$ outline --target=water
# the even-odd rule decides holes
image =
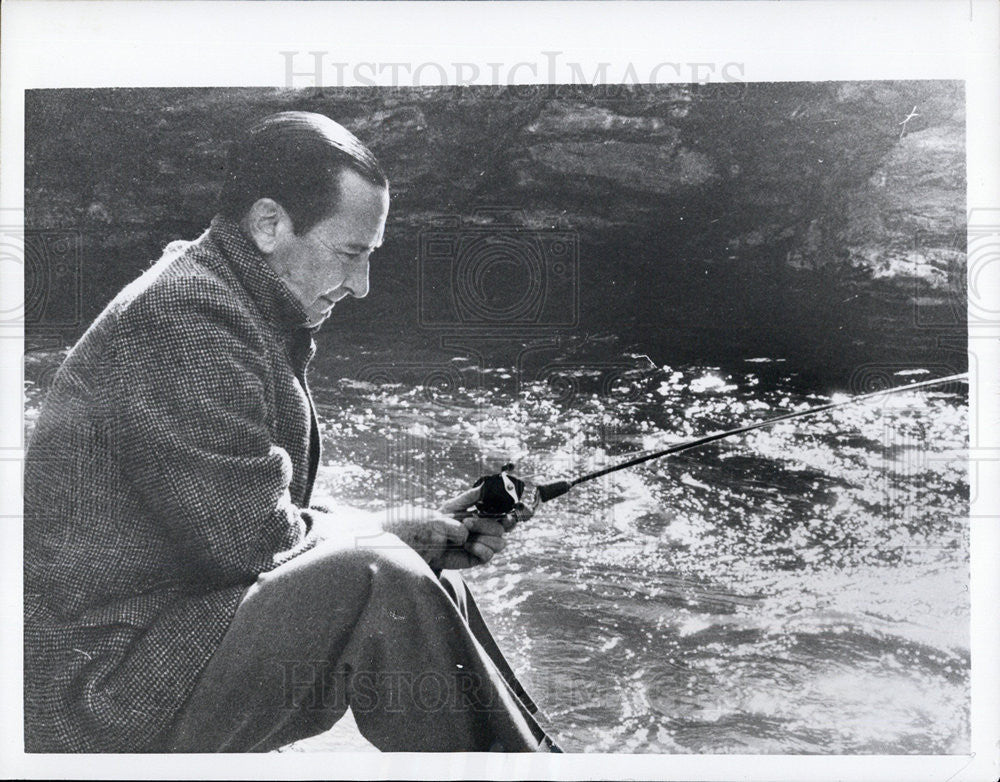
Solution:
[[[547,724],[566,751],[690,753],[963,753],[969,750],[969,629],[965,387],[897,395],[757,431],[584,484],[546,506],[512,534],[507,550],[488,565],[466,573],[501,646],[547,717]],[[323,427],[324,455],[315,495],[374,510],[396,502],[438,503],[511,458],[521,476],[543,482],[596,469],[642,451],[830,400],[801,382],[785,363],[761,355],[731,366],[666,366],[610,346],[598,359],[566,349],[544,369],[482,367],[462,358],[435,365],[410,355],[412,375],[388,373],[383,351],[321,352],[310,376]],[[296,745],[302,751],[362,747],[348,720],[329,734]],[[42,385],[35,359],[28,358],[29,425]]]
[[[960,753],[968,750],[968,614],[964,387],[894,396],[763,430],[584,484],[546,507],[514,534],[507,551],[488,566],[467,573],[497,636],[566,750],[702,753]],[[642,355],[608,361],[556,361],[559,372],[531,372],[526,382],[511,368],[480,369],[459,359],[451,362],[466,385],[431,372],[427,383],[321,379],[317,399],[326,410],[325,461],[317,489],[346,503],[378,508],[384,501],[437,503],[511,457],[521,475],[545,481],[599,468],[641,451],[830,400],[803,387],[779,360],[745,361],[742,367],[658,366]],[[330,371],[364,376],[346,357],[330,357]]]

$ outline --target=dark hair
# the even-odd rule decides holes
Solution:
[[[288,111],[267,116],[252,126],[235,141],[229,150],[227,170],[218,203],[219,212],[234,220],[240,220],[259,198],[271,198],[282,206],[290,217],[296,234],[306,233],[317,223],[335,211],[339,197],[339,173],[347,168],[353,170],[377,186],[387,187],[387,178],[372,152],[348,130],[328,117],[315,113]]]

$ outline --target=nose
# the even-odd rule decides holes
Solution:
[[[344,286],[349,290],[352,296],[359,299],[366,297],[369,291],[369,261],[367,256],[362,261],[355,265],[344,282]]]

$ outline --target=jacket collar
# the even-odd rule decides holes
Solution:
[[[282,330],[301,329],[311,334],[318,329],[309,329],[304,325],[308,318],[305,308],[295,298],[273,270],[262,253],[244,234],[236,222],[218,214],[212,220],[208,233],[209,237],[218,246],[243,285],[253,298],[264,315]]]

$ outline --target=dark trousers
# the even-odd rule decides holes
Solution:
[[[353,540],[329,540],[265,574],[248,590],[225,637],[209,663],[164,747],[177,752],[268,751],[329,730],[350,706],[361,735],[382,751],[546,751],[553,746],[531,713],[536,711],[497,647],[463,579],[452,572],[437,576],[413,550],[392,536],[395,544],[359,549]]]

